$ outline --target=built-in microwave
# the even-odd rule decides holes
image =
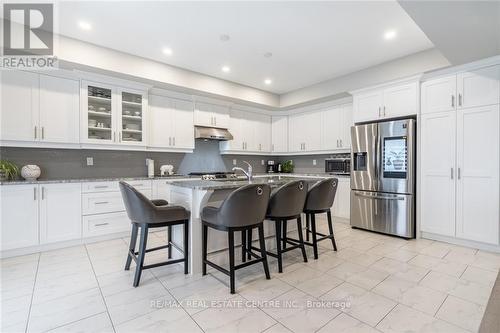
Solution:
[[[350,158],[331,158],[325,160],[325,172],[330,174],[341,175],[349,175],[350,173],[350,165],[351,161]]]

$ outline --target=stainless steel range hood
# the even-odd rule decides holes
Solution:
[[[226,141],[234,139],[230,132],[226,129],[210,127],[196,126],[195,127],[195,139],[204,139],[213,140]]]

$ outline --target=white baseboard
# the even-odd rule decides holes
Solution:
[[[433,240],[444,242],[456,245],[468,247],[472,248],[491,252],[500,253],[500,246],[496,245],[487,244],[479,242],[467,240],[460,239],[452,237],[434,234],[433,233],[421,232],[420,236],[424,239],[428,239]]]

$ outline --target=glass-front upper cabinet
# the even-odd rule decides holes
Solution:
[[[145,138],[147,137],[145,133],[145,111],[147,108],[147,93],[144,91],[128,89],[105,84],[83,81],[81,98],[82,104],[81,121],[82,131],[82,141],[89,144],[126,145],[145,145]]]
[[[140,92],[120,91],[120,100],[121,112],[120,117],[121,121],[120,136],[119,141],[128,144],[136,144],[144,142],[144,117],[145,103],[143,94]]]

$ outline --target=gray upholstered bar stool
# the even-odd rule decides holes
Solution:
[[[136,268],[133,286],[136,287],[139,285],[142,270],[182,262],[184,263],[184,273],[188,274],[188,246],[189,220],[190,214],[184,207],[171,205],[165,200],[150,200],[126,182],[120,181],[119,184],[122,195],[128,216],[132,223],[132,230],[130,243],[125,268],[125,270],[129,270],[132,258],[136,263]],[[168,259],[170,259],[172,246],[185,256],[182,258],[144,266],[145,253],[167,248],[168,250]],[[148,232],[150,228],[164,227],[168,227],[168,241],[167,245],[146,249],[147,243]],[[171,241],[171,228],[175,225],[183,225],[184,229],[183,249]],[[135,250],[139,229],[141,229],[140,243],[137,253]]]
[[[334,201],[338,184],[338,178],[329,178],[318,182],[309,189],[304,209],[304,213],[306,214],[306,240],[305,244],[312,246],[314,253],[314,259],[318,259],[318,242],[327,239],[331,240],[334,251],[337,251],[336,243],[334,238],[331,214],[331,207]],[[321,213],[326,213],[328,222],[329,234],[327,235],[317,232],[316,227],[316,215]],[[312,237],[312,243],[309,243],[309,233]],[[319,234],[320,238],[317,237]]]
[[[208,206],[202,210],[201,218],[203,227],[202,246],[203,263],[202,270],[204,276],[207,272],[207,264],[230,277],[230,293],[235,294],[235,270],[257,263],[262,262],[266,277],[266,280],[270,278],[265,247],[263,223],[268,205],[270,194],[270,187],[266,184],[248,184],[234,191],[227,197],[219,208]],[[208,241],[208,227],[218,230],[228,232],[229,262],[229,270],[226,269],[212,262],[207,259]],[[242,242],[247,231],[251,232],[254,228],[258,229],[260,244],[260,256],[253,254],[254,260],[235,265],[234,242],[234,232],[241,231],[242,237]],[[246,249],[242,245],[243,257]]]
[[[302,225],[301,214],[304,208],[306,199],[308,186],[306,182],[302,180],[297,180],[283,185],[272,192],[266,215],[266,219],[274,221],[275,225],[276,249],[276,253],[267,252],[268,255],[275,257],[278,261],[278,270],[280,274],[283,270],[282,265],[282,254],[295,249],[300,248],[302,252],[304,262],[307,262],[307,257],[305,249],[302,231]],[[286,225],[291,220],[297,220],[297,225],[298,239],[288,237]],[[252,234],[248,233],[248,244],[249,250],[259,250],[251,246],[252,242]],[[287,243],[292,246],[287,247]]]

